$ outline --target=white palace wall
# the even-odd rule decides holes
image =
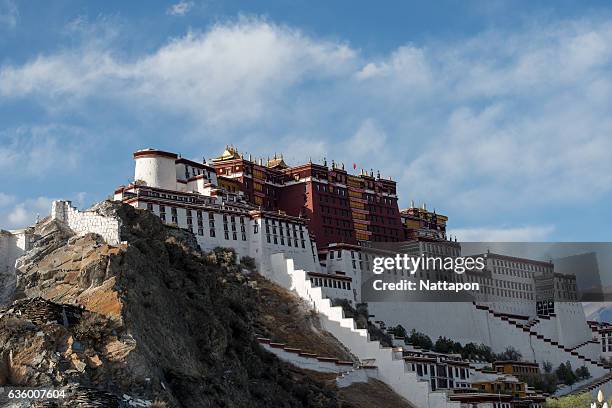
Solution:
[[[208,214],[204,221],[204,235],[194,234],[202,251],[210,251],[217,247],[234,248],[239,257],[248,256],[255,258],[258,270],[271,269],[270,256],[274,254],[281,253],[294,259],[297,265],[310,271],[319,271],[315,256],[316,250],[315,243],[310,240],[307,229],[304,229],[304,249],[301,244],[301,238],[298,239],[298,246],[292,246],[270,243],[266,239],[265,228],[262,219],[254,220],[247,216],[243,216],[243,223],[240,223],[240,214],[234,216],[236,231],[229,228],[227,239],[225,235],[224,225],[232,226],[231,222],[225,223],[221,213],[210,212],[213,216],[216,234],[212,238],[209,233],[209,221]],[[71,205],[71,201],[54,201],[52,206],[51,217],[65,223],[78,235],[84,235],[88,233],[96,233],[103,237],[108,244],[115,245],[120,244],[120,220],[112,217],[103,216],[94,211],[80,211]],[[182,228],[188,228],[186,212],[182,209],[176,213],[177,220],[176,225]],[[137,208],[146,209],[146,203],[139,203]],[[156,207],[152,212],[159,217],[159,211]],[[244,227],[245,240],[243,240],[241,227]],[[197,224],[193,224],[197,233]],[[226,217],[231,218],[231,214]]]
[[[319,317],[324,328],[342,342],[347,349],[361,360],[374,360],[377,367],[378,378],[387,384],[399,395],[405,398],[414,406],[418,408],[460,408],[460,403],[448,400],[446,391],[430,391],[429,382],[420,380],[416,373],[407,371],[404,360],[396,356],[392,348],[382,347],[378,341],[370,341],[367,329],[358,329],[353,318],[345,318],[341,307],[333,307],[329,299],[325,298],[320,287],[313,287],[310,280],[306,278],[306,272],[302,270],[295,270],[292,259],[286,259],[280,254],[274,254],[272,258],[273,270],[263,272],[269,278],[291,290],[310,303],[319,313]]]
[[[202,251],[210,251],[217,247],[233,248],[239,257],[248,256],[254,258],[259,270],[271,269],[270,256],[277,253],[281,253],[295,260],[296,265],[309,271],[316,271],[320,270],[315,254],[317,253],[315,243],[311,241],[306,226],[303,231],[304,249],[301,244],[302,238],[298,236],[297,247],[292,239],[292,246],[282,245],[280,241],[268,243],[266,237],[266,229],[263,218],[254,219],[243,213],[236,213],[233,217],[235,222],[231,222],[232,212],[226,214],[228,221],[224,221],[222,213],[203,209],[203,235],[199,235],[197,220],[195,216],[196,210],[192,210],[194,214],[192,227],[199,245]],[[176,217],[176,226],[186,229],[190,226],[188,223],[186,209],[177,206]],[[147,209],[147,202],[139,201],[135,207],[141,209]],[[160,215],[159,205],[154,205],[151,212],[159,217]],[[212,238],[209,231],[212,220],[216,235]],[[226,239],[224,225],[228,224],[228,234]],[[244,227],[245,240],[242,236],[242,227]],[[170,217],[172,213],[167,213],[166,217]],[[232,228],[233,224],[236,228],[235,232]],[[234,231],[237,235],[234,240]],[[209,218],[212,213],[213,219]]]
[[[5,273],[9,273],[14,270],[16,260],[24,254],[29,248],[29,236],[26,230],[22,230],[8,231],[0,230],[0,274]]]
[[[0,274],[4,274],[9,272],[9,268],[14,267],[14,261],[11,261],[12,257],[11,254],[14,240],[12,235],[8,231],[0,230]]]
[[[88,233],[95,233],[101,236],[108,244],[115,245],[120,244],[120,222],[117,218],[103,216],[94,211],[80,211],[73,207],[70,201],[54,201],[52,205],[51,218],[61,221],[68,225],[77,235],[84,235]]]
[[[29,248],[30,242],[27,230],[8,231],[0,230],[0,303],[7,299],[14,289],[16,281],[15,270],[15,266],[17,259],[23,255]]]
[[[478,309],[470,302],[438,302],[434,303],[422,302],[376,302],[367,305],[369,313],[374,316],[373,320],[383,320],[388,327],[400,324],[409,332],[413,329],[426,334],[435,342],[440,335],[464,344],[471,342],[489,345],[495,353],[503,352],[508,346],[512,346],[522,354],[523,359],[540,363],[549,362],[555,367],[570,360],[572,367],[587,366],[594,377],[605,373],[604,369],[581,359],[552,345],[493,315],[485,310]],[[559,337],[574,340],[571,344],[559,342],[567,347],[571,347],[591,339],[591,334],[581,330],[584,317],[568,314],[566,308],[574,310],[573,306],[560,306],[557,319],[543,320],[531,329],[551,340],[556,341]],[[580,354],[597,361],[597,344],[580,348]]]

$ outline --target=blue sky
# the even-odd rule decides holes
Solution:
[[[116,186],[128,182],[133,172],[132,151],[146,147],[168,149],[194,159],[215,157],[228,142],[257,157],[283,152],[289,164],[326,158],[377,171],[398,181],[402,207],[413,199],[450,216],[450,229],[466,240],[605,241],[610,240],[612,184],[612,116],[612,9],[604,2],[451,1],[378,3],[289,1],[237,2],[195,1],[169,2],[83,2],[63,1],[34,3],[0,0],[0,228],[17,228],[48,212],[51,199],[68,198],[83,207],[108,196]]]

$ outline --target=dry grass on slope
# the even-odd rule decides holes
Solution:
[[[258,291],[258,304],[259,310],[256,328],[262,336],[271,338],[275,342],[284,343],[291,347],[299,348],[305,351],[322,356],[332,357],[344,360],[355,360],[338,340],[326,331],[322,329],[317,314],[312,311],[304,301],[294,294],[258,275],[251,277],[256,283]]]
[[[381,381],[371,379],[366,383],[355,383],[348,387],[338,389],[338,400],[342,408],[369,408],[374,407],[397,408],[415,408],[407,401],[399,396]]]

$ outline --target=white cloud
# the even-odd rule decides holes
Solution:
[[[347,142],[348,147],[353,155],[357,158],[365,159],[371,156],[372,152],[376,152],[381,155],[388,146],[386,145],[387,139],[387,135],[377,124],[373,119],[366,119],[361,124],[357,131],[355,133]]]
[[[354,57],[354,52],[345,45],[332,42],[315,41],[298,31],[259,20],[243,19],[235,24],[217,25],[204,34],[191,33],[172,41],[155,52],[135,60],[119,59],[110,50],[85,45],[82,49],[68,50],[55,55],[41,56],[22,66],[4,66],[0,72],[0,96],[9,97],[39,96],[50,106],[56,107],[59,100],[65,105],[69,99],[95,98],[101,95],[128,102],[133,106],[161,108],[167,111],[193,114],[198,120],[208,124],[221,125],[274,117],[275,111],[284,107],[287,90],[305,80],[322,80],[343,74]]]
[[[42,218],[50,214],[52,199],[45,197],[37,197],[35,198],[27,199],[23,201],[5,208],[0,208],[0,228],[5,229],[23,228],[33,224],[36,220],[37,216]]]
[[[407,44],[374,59],[340,41],[315,38],[298,30],[257,19],[242,19],[176,38],[148,54],[129,58],[103,43],[91,43],[47,55],[41,55],[24,64],[0,67],[0,99],[32,98],[50,110],[63,109],[70,113],[94,100],[129,108],[131,114],[176,115],[193,123],[194,138],[220,139],[230,136],[263,155],[276,150],[303,160],[319,155],[380,170],[400,176],[399,190],[405,204],[410,197],[468,217],[498,217],[501,211],[525,214],[525,208],[536,211],[565,202],[589,202],[612,192],[612,163],[606,153],[612,150],[612,121],[607,110],[612,102],[612,22],[595,18],[518,28],[512,32],[493,31],[448,43]],[[10,148],[0,156],[0,163],[21,161],[25,156]],[[246,141],[244,135],[258,135],[256,140]],[[208,158],[216,152],[203,152]]]
[[[82,131],[77,128],[58,125],[22,127],[0,131],[0,171],[6,176],[44,178],[54,174],[61,174],[75,169],[81,161],[81,156],[84,152],[83,143],[84,136]]]
[[[16,4],[13,0],[0,0],[0,29],[5,28],[11,29],[15,28],[18,22],[19,18],[19,12],[18,8]]]
[[[456,236],[459,241],[466,242],[536,242],[549,240],[555,229],[553,226],[526,226],[522,227],[506,228],[484,227],[456,229],[449,232],[454,238]]]
[[[389,56],[389,58],[380,62],[369,62],[360,70],[356,74],[356,78],[360,80],[378,79],[393,80],[397,85],[410,86],[427,87],[431,85],[432,76],[431,78],[432,70],[430,64],[427,60],[425,50],[412,46],[401,46]]]
[[[194,3],[190,1],[181,1],[178,3],[174,4],[168,8],[167,13],[168,15],[179,16],[183,16],[187,14],[193,7]]]

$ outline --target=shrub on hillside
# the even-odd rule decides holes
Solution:
[[[430,337],[423,333],[417,332],[414,328],[406,340],[406,341],[414,346],[420,347],[427,350],[432,350],[433,346],[433,343]]]
[[[341,306],[343,309],[345,317],[354,319],[356,323],[356,327],[362,329],[367,329],[371,340],[379,341],[384,347],[391,347],[393,346],[391,337],[369,321],[369,314],[366,302],[358,304],[353,308],[348,300],[344,299],[332,299],[332,305],[337,306]]]
[[[256,271],[256,262],[254,258],[249,256],[242,256],[240,260],[240,266],[245,269],[250,270],[248,271],[252,272]]]
[[[210,263],[224,267],[230,268],[236,265],[237,256],[235,250],[231,248],[216,247],[209,253],[206,258]]]
[[[505,351],[501,353],[496,355],[496,359],[502,361],[521,361],[522,359],[522,354],[512,346],[510,346],[505,349]]]

